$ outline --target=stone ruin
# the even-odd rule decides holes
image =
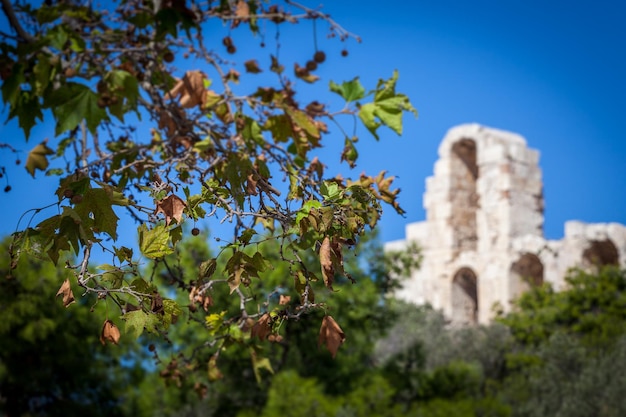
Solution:
[[[386,250],[402,249],[409,242],[418,242],[424,258],[421,268],[403,281],[403,288],[397,293],[398,297],[417,304],[427,303],[438,309],[454,324],[460,325],[490,322],[496,307],[505,312],[511,310],[511,302],[531,286],[548,282],[557,290],[564,288],[566,272],[572,267],[589,268],[610,264],[626,267],[626,226],[615,223],[587,224],[577,221],[566,221],[564,238],[560,240],[546,240],[543,235],[544,207],[542,176],[538,163],[539,151],[528,148],[524,138],[517,134],[469,123],[449,129],[439,148],[439,160],[435,163],[433,176],[427,178],[423,203],[427,220],[406,225],[406,239],[385,244]]]

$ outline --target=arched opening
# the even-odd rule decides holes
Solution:
[[[478,319],[478,302],[477,279],[476,274],[469,268],[461,268],[454,276],[452,283],[452,292],[451,296],[452,306],[452,323],[464,325],[477,323]]]
[[[601,241],[597,240],[591,241],[588,247],[583,252],[583,261],[584,267],[601,267],[607,265],[619,265],[619,253],[614,243],[610,240],[606,239]]]
[[[453,244],[456,251],[476,250],[477,246],[476,212],[478,208],[478,196],[476,186],[479,173],[477,162],[477,154],[476,143],[470,139],[461,139],[452,146],[451,159],[451,180],[450,201],[452,205],[451,224],[455,234]]]
[[[532,287],[542,285],[544,280],[544,268],[539,258],[535,255],[527,252],[511,265],[510,276],[510,289],[511,301],[517,298],[523,293],[527,291]]]

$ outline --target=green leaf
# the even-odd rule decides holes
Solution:
[[[122,316],[126,323],[125,328],[125,332],[133,334],[137,338],[143,333],[144,329],[151,333],[156,333],[156,327],[158,324],[158,318],[154,314],[150,314],[140,310],[136,310],[127,313]]]
[[[253,368],[255,376],[257,383],[261,383],[261,370],[264,369],[273,374],[275,373],[268,358],[263,356],[262,358],[257,356],[256,352],[252,351],[251,354]]]
[[[358,113],[359,117],[369,131],[378,139],[377,128],[384,125],[390,128],[400,136],[402,133],[402,116],[404,111],[412,112],[417,118],[417,111],[411,104],[407,96],[403,94],[396,94],[395,87],[398,76],[398,72],[394,71],[393,77],[388,80],[379,80],[375,93],[374,102],[362,105]]]
[[[244,117],[244,126],[242,131],[242,135],[244,139],[248,140],[252,140],[258,144],[262,146],[265,144],[265,140],[261,132],[261,129],[257,121],[249,117]]]
[[[68,83],[53,93],[47,106],[51,107],[57,121],[55,134],[58,135],[76,128],[82,120],[85,120],[88,128],[91,132],[95,132],[101,122],[108,119],[106,111],[98,106],[98,96],[85,85],[74,83]]]
[[[113,70],[108,73],[105,79],[112,93],[116,94],[118,96],[126,99],[125,103],[121,100],[119,100],[117,105],[112,105],[109,107],[109,111],[122,122],[124,121],[124,115],[128,109],[136,110],[137,102],[139,95],[139,87],[137,78],[127,71],[121,70]]]
[[[253,236],[257,234],[257,233],[254,229],[250,228],[248,228],[241,233],[238,240],[245,245],[249,244],[249,243]]]
[[[201,280],[204,279],[208,279],[212,276],[216,269],[217,263],[216,259],[209,259],[209,260],[202,262],[199,267],[199,277],[197,277]]]
[[[153,259],[160,258],[174,252],[168,244],[169,236],[169,230],[163,225],[157,225],[152,230],[148,229],[146,225],[142,224],[138,229],[139,237],[139,244],[141,252],[147,257]]]
[[[361,84],[358,77],[356,77],[350,81],[344,82],[340,85],[337,84],[330,80],[329,88],[330,86],[330,91],[334,92],[338,94],[342,97],[348,102],[354,101],[362,99],[365,95],[365,89]]]
[[[173,247],[174,246],[183,239],[183,234],[182,225],[179,225],[171,230],[170,231],[170,235]]]
[[[103,271],[102,277],[102,281],[109,282],[111,283],[111,288],[115,289],[120,288],[123,282],[124,273],[118,268],[112,265],[108,264],[102,264],[95,269]]]
[[[30,173],[33,178],[35,177],[35,170],[40,170],[44,171],[48,166],[47,155],[51,155],[55,152],[47,146],[46,141],[44,141],[32,149],[29,153],[26,162],[25,166],[26,170]]]
[[[25,71],[24,65],[20,63],[14,64],[14,66],[9,77],[3,81],[1,89],[2,94],[4,102],[9,104],[13,107],[20,94],[21,90],[21,86],[27,81],[24,75]]]
[[[126,261],[131,262],[132,260],[133,254],[133,250],[134,249],[123,246],[119,248],[114,248],[115,255],[117,256],[120,262],[124,262]]]
[[[276,115],[268,118],[265,124],[264,128],[272,133],[273,138],[276,143],[287,142],[289,138],[293,133],[290,127],[289,119],[288,119],[287,115]]]
[[[164,314],[162,318],[163,325],[167,329],[172,323],[178,316],[182,315],[182,310],[179,306],[174,300],[168,299],[163,299],[163,310]]]
[[[112,196],[103,188],[88,188],[85,192],[81,203],[76,205],[76,211],[84,222],[89,218],[93,218],[93,228],[95,233],[106,233],[115,240],[117,239],[117,222],[119,219],[112,209],[113,203],[111,199]]]
[[[34,78],[34,91],[35,95],[42,95],[48,86],[52,78],[55,74],[55,68],[51,64],[49,58],[42,54],[37,54],[37,62],[33,68]]]
[[[341,191],[337,183],[332,181],[324,181],[320,186],[320,192],[323,197],[327,200],[332,200],[336,198],[340,195]]]
[[[358,157],[358,152],[354,144],[354,139],[346,137],[344,144],[344,148],[341,155],[341,161],[346,161],[352,169],[356,166],[356,161]]]

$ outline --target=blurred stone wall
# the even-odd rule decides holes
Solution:
[[[406,239],[385,244],[388,250],[403,248],[410,241],[415,241],[421,246],[424,259],[422,268],[403,281],[404,286],[396,296],[418,304],[427,303],[440,310],[455,324],[487,323],[493,317],[495,309],[510,311],[512,301],[531,286],[549,282],[557,290],[563,287],[565,274],[570,267],[594,268],[606,264],[626,265],[626,226],[617,223],[590,224],[574,221],[566,222],[563,240],[546,240],[543,236],[544,207],[542,175],[539,166],[539,151],[528,148],[524,138],[518,134],[467,123],[450,129],[440,145],[433,175],[426,179],[426,190],[423,199],[427,220],[406,225]]]

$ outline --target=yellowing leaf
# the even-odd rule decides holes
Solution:
[[[338,349],[345,340],[345,335],[340,327],[331,316],[328,315],[323,318],[318,341],[318,346],[325,344],[326,347],[330,352],[333,358],[336,356]]]
[[[223,375],[217,366],[217,354],[211,356],[208,363],[208,377],[209,381],[215,381],[220,379],[224,376]]]
[[[71,289],[70,280],[66,279],[58,291],[56,295],[57,297],[62,294],[63,298],[63,304],[66,308],[75,301],[75,299],[73,293]]]
[[[182,216],[183,212],[186,207],[186,203],[182,199],[175,195],[171,194],[163,199],[156,203],[156,209],[155,214],[163,213],[165,216],[165,222],[168,226],[173,218],[180,224],[182,220]]]
[[[100,342],[105,346],[107,341],[117,345],[119,341],[120,337],[120,332],[117,326],[111,321],[107,319],[104,323],[103,326],[100,337]]]
[[[54,154],[54,151],[47,146],[47,141],[43,141],[43,142],[34,147],[29,153],[26,161],[25,168],[34,178],[36,169],[44,171],[48,167],[48,163],[47,156]]]
[[[250,351],[252,361],[253,369],[257,383],[261,383],[261,369],[264,369],[274,375],[274,371],[268,358],[266,357],[258,357],[257,353],[252,349]]]
[[[146,257],[154,259],[160,258],[173,252],[173,249],[168,245],[169,235],[168,229],[163,225],[157,225],[151,230],[144,224],[138,228],[139,238],[139,246],[141,251]]]
[[[288,108],[286,108],[286,112],[295,124],[301,128],[312,137],[319,139],[320,135],[319,131],[317,127],[314,123],[312,118],[305,113],[299,110]]]

